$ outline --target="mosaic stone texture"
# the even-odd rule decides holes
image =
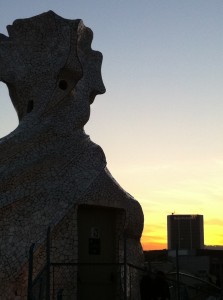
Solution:
[[[90,107],[96,95],[106,92],[101,77],[101,69],[102,57],[101,53],[90,49],[93,35],[91,30],[85,26],[81,20],[68,20],[60,17],[51,11],[28,19],[16,20],[8,29],[9,37],[0,34],[0,80],[8,86],[11,99],[19,118],[19,126],[10,134],[0,140],[0,299],[11,299],[16,294],[25,300],[27,287],[27,263],[30,244],[35,243],[35,253],[37,261],[41,261],[41,248],[45,239],[47,227],[51,226],[54,238],[53,245],[54,256],[63,259],[63,252],[64,238],[61,231],[64,226],[64,218],[80,204],[86,204],[125,209],[126,215],[125,230],[127,234],[129,243],[129,260],[142,265],[142,251],[140,243],[140,239],[143,226],[143,216],[141,208],[138,202],[121,188],[106,169],[106,160],[103,150],[97,145],[92,142],[83,129],[90,116]],[[67,242],[72,244],[71,249],[78,247],[77,228],[73,225],[75,240],[69,241],[70,235],[66,236]],[[71,260],[78,256],[77,251],[70,253]],[[65,253],[69,261],[69,245]]]

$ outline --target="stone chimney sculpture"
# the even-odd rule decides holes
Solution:
[[[91,141],[83,129],[90,116],[90,106],[97,95],[106,92],[101,77],[102,53],[90,49],[93,35],[91,30],[85,26],[81,20],[70,20],[62,18],[50,11],[31,18],[17,20],[7,28],[9,36],[0,35],[0,80],[7,85],[12,102],[18,115],[19,125],[13,132],[0,140],[0,300],[14,299],[16,295],[23,299],[27,299],[28,278],[28,256],[30,245],[34,243],[33,277],[37,276],[44,264],[44,251],[47,228],[51,227],[51,262],[76,264],[71,277],[75,281],[73,289],[65,299],[88,299],[87,296],[79,296],[83,292],[84,272],[81,268],[82,264],[91,261],[102,263],[110,262],[121,265],[114,275],[114,270],[110,271],[113,293],[112,299],[124,299],[123,292],[127,295],[127,299],[140,299],[138,283],[139,275],[137,270],[127,265],[143,266],[142,251],[140,240],[143,227],[143,214],[139,203],[121,188],[106,168],[106,160],[103,150]],[[56,283],[58,289],[62,288],[66,296],[66,283],[61,280]],[[127,279],[123,275],[123,261],[126,261]],[[90,245],[95,237],[98,242],[96,249]],[[106,246],[112,240],[113,248],[110,253]],[[51,295],[53,300],[53,284],[51,279]],[[131,274],[132,284],[128,281]],[[99,297],[89,299],[103,299]]]

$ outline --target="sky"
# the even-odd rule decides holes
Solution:
[[[94,31],[94,37],[92,48],[103,53],[102,75],[107,92],[97,97],[91,108],[91,117],[85,128],[91,139],[102,147],[106,155],[109,170],[123,188],[139,201],[144,211],[144,227],[142,242],[144,249],[163,249],[167,247],[167,215],[172,213],[181,214],[204,214],[204,239],[206,245],[223,245],[223,136],[223,83],[223,0],[217,0],[88,0],[18,0],[0,1],[0,32],[6,34],[6,26],[16,19],[30,17],[51,10],[64,18],[73,19],[83,19],[84,23]],[[16,128],[18,124],[17,116],[11,103],[6,86],[0,82],[0,137],[4,136]]]

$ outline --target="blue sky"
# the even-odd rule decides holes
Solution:
[[[138,1],[126,0],[104,0],[60,1],[8,0],[0,3],[0,32],[6,33],[5,27],[16,19],[28,17],[51,10],[65,18],[81,18],[94,32],[93,48],[102,52],[104,57],[102,71],[105,86],[107,90],[106,94],[97,97],[91,108],[91,118],[86,127],[86,131],[94,141],[101,145],[105,152],[110,170],[123,187],[139,200],[145,211],[145,243],[149,245],[158,240],[157,247],[163,247],[166,239],[166,215],[174,211],[178,213],[195,213],[204,214],[205,224],[205,244],[223,243],[221,216],[223,193],[222,185],[223,173],[223,103],[222,99],[223,91],[223,1],[142,0]],[[6,87],[0,84],[0,137],[4,136],[17,126],[17,118],[9,99]]]

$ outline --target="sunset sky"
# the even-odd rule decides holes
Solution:
[[[93,141],[99,144],[106,154],[109,170],[121,185],[140,202],[144,210],[145,224],[142,240],[144,249],[162,249],[167,247],[166,220],[168,214],[204,214],[205,245],[223,245],[223,64],[223,0],[217,0],[77,0],[9,0],[0,2],[0,32],[6,34],[6,25],[11,24],[15,19],[29,17],[50,10],[65,18],[82,19],[94,32],[93,48],[103,53],[102,75],[107,92],[103,95],[97,97],[91,108],[91,117],[85,129]],[[4,84],[0,84],[0,137],[5,136],[18,125],[17,117],[9,98],[7,89]]]

